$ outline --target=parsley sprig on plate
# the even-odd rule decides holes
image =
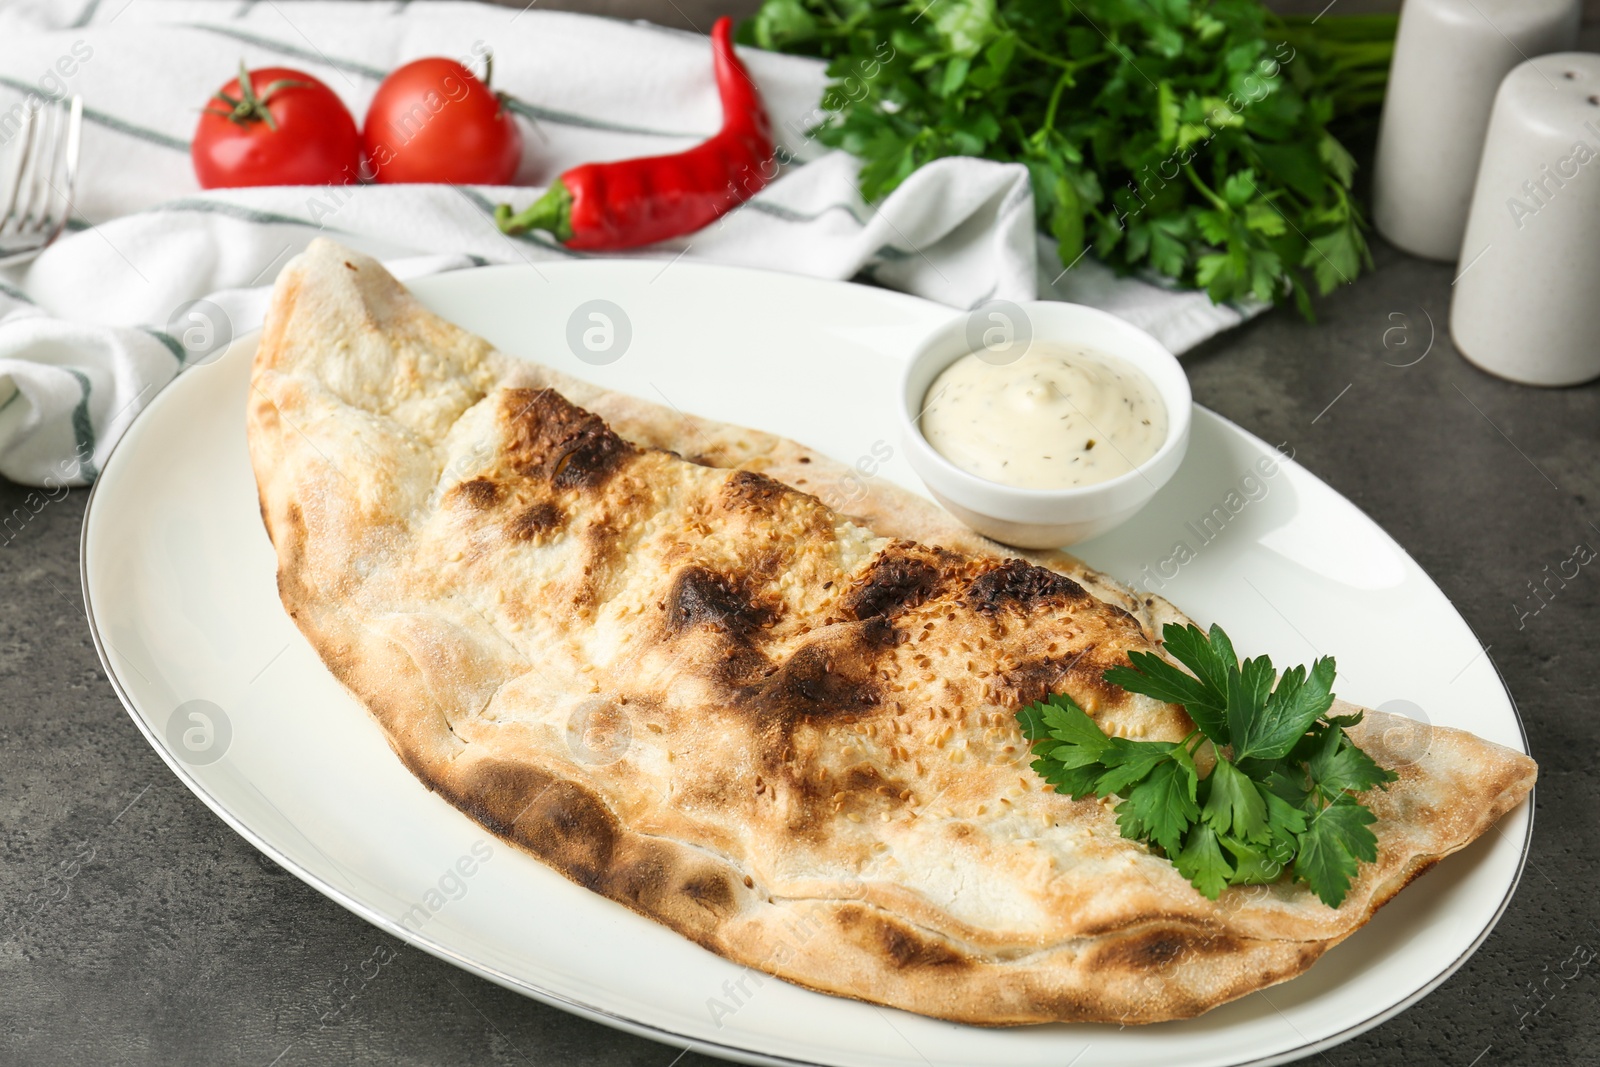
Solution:
[[[1239,661],[1227,634],[1214,625],[1209,632],[1168,624],[1162,636],[1167,652],[1193,672],[1192,677],[1153,653],[1130,652],[1130,666],[1107,670],[1106,680],[1126,690],[1183,706],[1198,728],[1181,742],[1141,741],[1106,735],[1069,695],[1055,694],[1016,713],[1036,757],[1032,767],[1057,791],[1076,798],[1116,796],[1122,799],[1115,809],[1123,837],[1157,846],[1204,896],[1215,900],[1227,885],[1274,883],[1287,872],[1308,885],[1329,908],[1340,905],[1361,862],[1376,860],[1375,817],[1356,797],[1398,777],[1374,762],[1345,732],[1363,716],[1330,716],[1336,662],[1329,656],[1277,675],[1267,656]],[[1209,743],[1215,763],[1203,777],[1194,758]]]

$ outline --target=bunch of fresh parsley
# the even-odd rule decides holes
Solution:
[[[1375,817],[1355,795],[1397,779],[1354,744],[1344,729],[1360,721],[1361,714],[1329,717],[1336,664],[1330,656],[1277,677],[1267,656],[1239,662],[1228,636],[1216,625],[1209,632],[1168,624],[1162,635],[1167,652],[1193,672],[1192,677],[1153,653],[1130,652],[1131,666],[1107,670],[1105,679],[1129,691],[1183,706],[1198,728],[1182,742],[1140,741],[1108,736],[1069,696],[1055,695],[1016,713],[1037,758],[1032,766],[1057,791],[1078,798],[1115,795],[1123,798],[1115,810],[1122,836],[1159,847],[1201,894],[1214,900],[1227,885],[1272,883],[1286,872],[1308,885],[1329,908],[1340,905],[1361,862],[1376,859]],[[1194,757],[1209,742],[1216,763],[1202,778]]]
[[[1293,299],[1309,318],[1311,287],[1325,293],[1370,266],[1361,211],[1351,195],[1354,162],[1329,123],[1374,114],[1385,84],[1395,25],[1393,16],[1335,16],[1287,23],[1250,0],[768,0],[740,30],[746,44],[829,58],[830,85],[814,137],[862,157],[861,192],[870,201],[887,194],[923,163],[954,154],[1020,162],[1029,170],[1040,227],[1055,237],[1063,266],[1074,265],[1086,247],[1120,271],[1152,273],[1207,290],[1214,301]]]

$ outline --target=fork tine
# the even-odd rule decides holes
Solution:
[[[0,267],[31,259],[51,243],[63,232],[70,218],[81,145],[82,101],[76,94],[68,100],[53,101],[39,107],[26,109],[19,131],[21,143],[6,197],[6,212],[0,216]]]
[[[83,104],[81,96],[75,94],[71,99],[65,167],[65,191],[67,203],[64,214],[64,218],[70,215],[80,154],[83,112]]]
[[[60,103],[52,102],[45,105],[43,120],[40,126],[40,139],[33,158],[27,195],[27,209],[22,215],[21,223],[25,231],[31,234],[38,234],[45,228],[49,215],[53,193],[52,181],[56,176],[54,172],[63,142],[65,110]]]
[[[43,242],[47,245],[56,239],[64,228],[70,216],[81,120],[81,99],[76,95],[58,105],[55,134],[52,139],[49,170],[45,179],[44,206],[39,219]]]
[[[34,217],[41,167],[46,166],[54,111],[46,104],[34,109],[34,132],[26,168],[21,177],[18,199],[13,212],[17,236],[30,237],[36,228]]]
[[[14,138],[18,146],[8,184],[4,210],[0,212],[0,233],[4,233],[13,220],[13,213],[17,199],[22,187],[22,179],[30,157],[34,136],[35,124],[35,108],[24,106],[20,128]]]
[[[53,241],[69,223],[74,201],[76,177],[81,145],[82,119],[82,97],[75,94],[71,99],[66,120],[67,124],[65,151],[59,170],[61,177],[59,192],[61,215],[46,239]]]

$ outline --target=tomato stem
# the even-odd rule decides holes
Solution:
[[[221,112],[210,109],[213,113],[222,114],[231,121],[242,126],[254,121],[263,121],[270,130],[277,131],[277,124],[268,106],[275,94],[287,88],[310,87],[309,83],[292,79],[279,79],[269,83],[257,94],[245,61],[240,59],[239,97],[236,99],[219,90],[213,98],[221,101],[228,106],[229,111]]]

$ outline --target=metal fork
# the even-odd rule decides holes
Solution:
[[[66,101],[49,101],[30,106],[24,103],[21,119],[14,134],[9,138],[12,160],[4,184],[0,184],[0,268],[22,262],[39,254],[61,234],[70,213],[79,155],[82,120],[82,99],[75,95]]]

